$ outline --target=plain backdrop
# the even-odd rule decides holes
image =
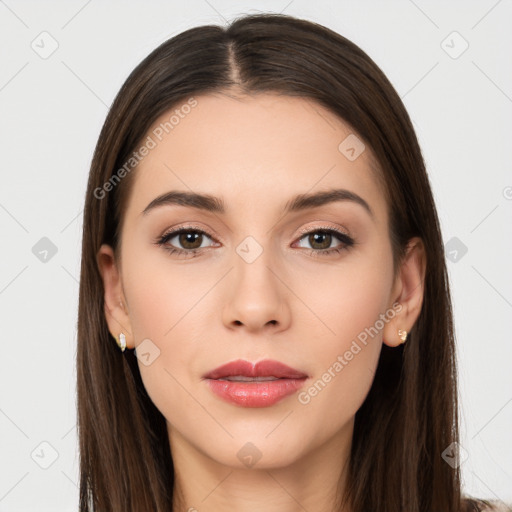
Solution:
[[[351,39],[370,55],[389,77],[412,116],[426,161],[442,225],[453,294],[460,378],[462,467],[466,493],[482,497],[512,500],[512,276],[511,265],[512,175],[511,171],[512,111],[512,3],[506,0],[456,1],[313,1],[299,0],[265,1],[190,0],[186,2],[73,0],[65,2],[1,0],[0,7],[0,223],[1,230],[0,305],[1,324],[0,393],[0,511],[75,511],[78,503],[78,456],[75,423],[76,329],[83,201],[92,153],[108,108],[130,71],[161,42],[190,27],[205,24],[225,24],[238,15],[259,11],[284,13],[316,21]],[[46,262],[41,260],[41,246],[48,250]]]

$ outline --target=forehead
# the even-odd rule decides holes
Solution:
[[[227,214],[267,205],[281,210],[291,196],[333,188],[345,188],[363,197],[377,214],[382,214],[385,208],[383,191],[379,185],[377,167],[371,152],[344,121],[319,104],[309,99],[268,93],[248,96],[229,96],[223,93],[194,96],[195,102],[175,105],[156,120],[146,135],[151,139],[151,149],[138,165],[135,174],[130,204],[139,214],[154,197],[170,190],[190,191],[214,195],[224,199]]]

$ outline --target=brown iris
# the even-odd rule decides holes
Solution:
[[[332,235],[329,233],[321,231],[313,233],[308,236],[308,240],[313,248],[322,249],[326,249],[330,247],[332,238]],[[320,243],[323,247],[315,247],[314,243]]]

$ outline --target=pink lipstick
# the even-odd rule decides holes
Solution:
[[[228,402],[244,407],[265,407],[273,405],[287,396],[294,393],[304,385],[304,381],[308,378],[306,374],[277,361],[269,360],[264,360],[254,364],[244,360],[237,360],[221,366],[203,376],[213,393]]]

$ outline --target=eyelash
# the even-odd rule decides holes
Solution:
[[[316,257],[321,257],[329,255],[338,254],[354,246],[356,242],[346,234],[334,228],[323,227],[306,231],[302,231],[299,241],[308,235],[316,233],[329,234],[333,235],[344,245],[330,249],[321,250],[309,249],[306,248],[310,255]],[[201,251],[201,248],[184,250],[176,248],[168,245],[167,242],[176,236],[185,233],[195,233],[207,235],[210,239],[214,239],[208,232],[191,226],[182,226],[159,237],[155,242],[158,246],[162,246],[169,254],[182,255],[191,255],[192,258],[196,257],[197,253]]]

